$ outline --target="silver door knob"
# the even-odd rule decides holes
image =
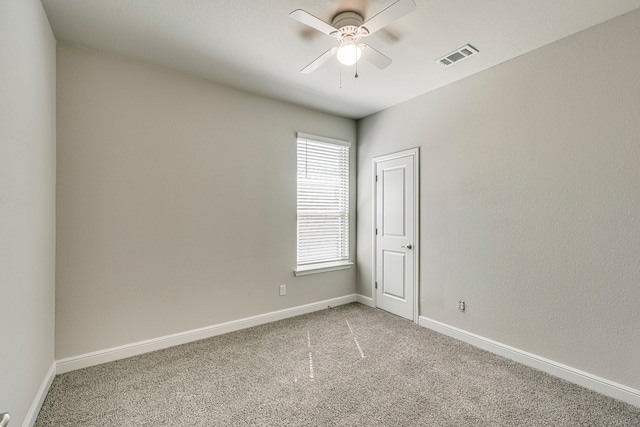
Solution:
[[[4,427],[8,425],[10,418],[9,413],[3,413],[1,414],[0,415],[0,427]]]
[[[412,244],[407,244],[409,245],[404,245],[402,246],[403,248],[412,249],[413,245],[412,247]]]

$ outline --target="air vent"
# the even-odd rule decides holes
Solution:
[[[470,45],[466,45],[440,58],[435,61],[439,63],[443,66],[447,67],[479,52],[477,49]]]

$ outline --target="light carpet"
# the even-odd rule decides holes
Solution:
[[[388,313],[358,304],[350,304],[268,324],[126,359],[63,374],[55,378],[36,422],[36,426],[435,426],[640,426],[640,408],[618,401],[419,326]]]

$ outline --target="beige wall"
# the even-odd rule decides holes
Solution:
[[[296,131],[355,141],[356,122],[312,111],[216,85],[184,75],[113,56],[67,45],[58,45],[58,153],[56,358],[68,357],[355,293],[355,269],[302,277],[292,276],[296,261]],[[287,284],[287,296],[277,296],[279,284]],[[353,147],[353,175],[355,182],[355,151]],[[355,243],[355,222],[351,236]]]
[[[640,64],[640,56],[633,54],[640,39],[640,9],[473,76],[359,121],[358,176],[358,293],[371,296],[371,160],[376,156],[417,146],[421,151],[421,255],[420,316],[424,316],[640,390],[640,309]],[[458,312],[457,299],[467,300],[467,313]]]
[[[40,2],[36,0],[2,0],[0,6],[0,311],[0,412],[11,412],[11,426],[23,423],[40,387],[47,379],[47,374],[53,363],[54,342],[55,240],[55,157],[56,134],[55,97],[56,60],[55,40]]]

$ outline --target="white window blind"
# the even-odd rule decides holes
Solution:
[[[297,146],[297,266],[301,268],[336,264],[347,262],[349,258],[349,149],[350,145],[348,142],[298,133]]]

